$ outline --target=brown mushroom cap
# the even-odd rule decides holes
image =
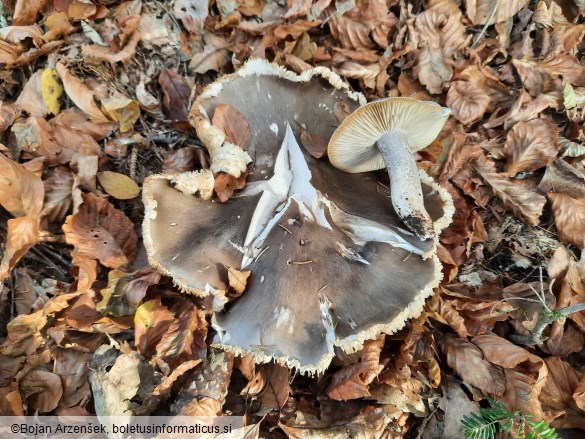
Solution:
[[[386,165],[375,143],[387,132],[394,130],[402,130],[406,136],[411,154],[427,146],[437,137],[450,114],[450,110],[432,101],[425,101],[404,97],[396,97],[383,99],[371,102],[359,108],[342,122],[331,138],[328,149],[329,159],[334,166],[344,171],[354,173],[371,171],[385,168]]]
[[[311,132],[328,140],[338,124],[333,112],[334,105],[341,100],[353,110],[363,98],[349,92],[336,75],[326,69],[317,69],[298,75],[260,61],[253,61],[209,88],[192,107],[192,119],[200,129],[219,103],[231,104],[243,115],[251,128],[252,140],[248,152],[253,159],[247,185],[239,196],[224,203],[203,200],[175,187],[176,176],[156,176],[148,178],[144,186],[146,213],[144,228],[145,243],[151,263],[170,276],[185,290],[202,296],[211,292],[228,288],[227,268],[245,269],[241,264],[248,258],[246,269],[252,271],[245,293],[213,317],[213,325],[218,332],[213,345],[238,353],[252,353],[258,362],[276,361],[305,373],[323,371],[332,360],[334,345],[348,351],[359,349],[365,341],[383,332],[391,333],[401,328],[407,319],[417,315],[441,278],[441,270],[433,241],[422,242],[402,228],[400,220],[387,200],[387,193],[373,173],[347,174],[333,167],[326,159],[316,160],[301,148],[294,137],[302,124]],[[449,224],[452,207],[448,194],[430,179],[422,181],[426,207],[439,231]],[[260,224],[249,243],[245,244],[252,220],[261,208],[268,213],[269,222]]]

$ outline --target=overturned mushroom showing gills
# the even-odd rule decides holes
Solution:
[[[384,99],[372,102],[360,108],[345,119],[333,134],[328,147],[329,159],[334,166],[346,172],[356,173],[387,168],[390,181],[392,203],[398,215],[409,229],[415,233],[420,239],[425,240],[435,236],[432,220],[424,207],[423,197],[419,175],[413,153],[429,145],[437,136],[451,113],[449,109],[432,102],[400,97]]]
[[[441,278],[441,269],[433,240],[422,241],[403,229],[402,223],[387,199],[388,194],[373,173],[348,174],[333,167],[327,159],[317,160],[305,151],[297,141],[301,127],[328,140],[338,124],[333,109],[341,103],[354,110],[366,102],[363,96],[349,91],[345,83],[327,68],[315,68],[298,75],[260,60],[252,60],[233,74],[221,78],[206,89],[193,104],[190,117],[201,139],[220,151],[226,142],[222,133],[210,122],[218,105],[227,104],[236,108],[246,120],[251,130],[251,141],[246,153],[254,161],[247,166],[248,178],[243,190],[225,203],[196,196],[199,187],[182,187],[176,175],[149,176],[144,185],[145,216],[144,239],[151,264],[167,275],[185,292],[208,298],[216,311],[225,303],[229,285],[228,269],[249,270],[251,274],[243,294],[214,315],[212,322],[217,332],[213,345],[238,354],[251,353],[261,363],[273,360],[307,374],[323,371],[333,358],[335,345],[348,352],[360,349],[365,341],[375,337],[381,332],[392,333],[403,327],[407,319],[420,314],[426,297],[430,296]],[[423,181],[423,201],[437,231],[449,224],[453,208],[449,195],[427,176]],[[216,159],[224,163],[220,172],[230,172],[231,157],[223,154]],[[235,157],[240,164],[246,162],[239,153]],[[238,163],[233,172],[242,172]]]

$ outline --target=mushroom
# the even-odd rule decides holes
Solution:
[[[391,195],[393,207],[406,226],[422,240],[427,240],[435,235],[432,221],[424,206],[420,177],[413,154],[429,145],[438,135],[452,111],[434,102],[401,97],[378,100],[363,106],[344,119],[331,138],[328,147],[329,160],[337,168],[350,173],[358,173],[386,168],[390,179]]]
[[[212,299],[214,308],[221,307],[229,287],[228,268],[252,271],[244,293],[212,316],[212,324],[217,332],[212,345],[239,354],[250,353],[259,364],[273,360],[304,373],[316,373],[324,370],[333,358],[335,346],[349,352],[360,349],[365,341],[375,337],[381,332],[392,333],[403,327],[407,319],[420,314],[425,300],[438,284],[442,276],[434,240],[422,241],[402,228],[400,219],[386,200],[387,194],[374,173],[347,174],[333,167],[327,159],[317,160],[305,151],[296,140],[301,126],[314,135],[329,139],[338,123],[333,111],[336,104],[343,104],[354,110],[366,101],[363,96],[349,91],[347,85],[329,69],[317,68],[297,74],[260,60],[251,60],[237,71],[208,86],[193,104],[190,117],[201,139],[214,142],[214,148],[221,148],[226,139],[210,121],[218,104],[232,105],[243,115],[251,128],[251,142],[246,152],[251,159],[246,187],[226,203],[202,199],[199,176],[192,186],[178,186],[182,179],[174,175],[150,176],[144,183],[145,216],[143,234],[150,263],[169,276],[185,292]],[[423,196],[426,209],[439,231],[450,223],[453,208],[449,194],[427,176],[423,181]]]

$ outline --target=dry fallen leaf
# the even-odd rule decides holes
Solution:
[[[224,172],[220,172],[215,175],[214,186],[214,190],[221,202],[225,202],[229,200],[232,196],[235,191],[244,188],[248,174],[247,172],[243,172],[238,178]]]
[[[100,184],[108,194],[117,199],[126,200],[134,198],[138,196],[140,192],[140,189],[136,182],[126,175],[109,171],[97,172],[97,178]]]
[[[228,141],[237,145],[244,150],[246,150],[250,144],[251,134],[248,123],[239,111],[233,106],[226,104],[219,104],[216,108],[212,120],[212,124],[222,130],[225,134]]]
[[[40,369],[34,369],[27,373],[20,382],[19,386],[25,398],[32,408],[42,413],[46,413],[50,412],[56,408],[63,394],[63,388],[61,378],[57,375],[48,371]]]
[[[68,216],[63,228],[67,242],[75,247],[75,252],[93,259],[97,259],[104,265],[111,268],[119,268],[125,266],[134,259],[137,249],[137,237],[133,224],[124,213],[118,210],[106,200],[94,196],[90,194],[82,194],[83,202],[77,214]]]
[[[183,77],[171,70],[164,68],[160,72],[158,81],[164,93],[163,106],[163,112],[166,118],[175,121],[186,121],[188,117],[188,110],[189,100],[191,92],[191,88]]]
[[[135,335],[135,343],[137,351],[143,355],[151,355],[155,352],[155,348],[162,337],[167,331],[170,324],[174,321],[174,317],[167,307],[161,304],[160,299],[147,301],[137,308],[134,317]]]
[[[2,258],[0,262],[0,280],[7,278],[15,265],[30,248],[37,243],[39,237],[40,217],[43,205],[44,189],[41,179],[19,164],[14,162],[0,154],[0,205],[16,218],[8,219],[7,226],[6,241]]]
[[[363,348],[359,354],[359,362],[344,367],[333,375],[331,382],[327,390],[327,394],[333,399],[341,401],[371,396],[368,387],[385,366],[380,363],[380,355],[386,337],[382,336],[377,339],[366,342]]]
[[[550,119],[538,119],[525,122],[519,122],[509,131],[506,141],[505,147],[503,152],[507,159],[506,171],[511,177],[521,172],[530,172],[542,168],[551,162],[557,157],[559,146],[557,140],[557,136],[554,125]]]
[[[550,200],[555,220],[555,224],[557,228],[558,238],[562,241],[575,245],[581,249],[585,248],[585,199],[581,198],[574,198],[561,193],[550,192],[547,196]]]
[[[502,200],[507,208],[511,209],[515,216],[532,226],[538,225],[540,216],[546,203],[546,198],[535,191],[513,182],[500,174],[478,170],[481,176],[492,189],[498,198]]]
[[[99,108],[95,100],[95,96],[91,89],[87,86],[78,78],[67,69],[64,64],[59,62],[56,66],[57,71],[63,84],[63,87],[68,97],[82,110],[87,114],[90,115],[95,122],[108,122],[108,119]]]
[[[101,102],[102,108],[107,115],[112,119],[120,123],[120,132],[126,132],[132,129],[134,124],[140,117],[140,107],[138,101],[126,98],[112,98],[108,99],[102,99]]]
[[[313,135],[307,130],[301,127],[301,132],[300,136],[301,142],[304,148],[314,157],[318,159],[325,157],[327,154],[328,141],[322,137],[317,135]]]
[[[42,72],[41,83],[42,97],[47,106],[50,113],[54,115],[58,114],[60,110],[61,104],[60,100],[63,94],[63,88],[58,78],[57,72],[51,68],[47,68]]]
[[[240,271],[234,268],[229,267],[228,270],[228,278],[230,287],[237,293],[235,295],[231,295],[231,297],[238,297],[245,291],[246,287],[251,271]]]

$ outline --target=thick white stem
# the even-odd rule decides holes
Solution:
[[[432,221],[424,206],[424,203],[421,184],[414,157],[410,151],[405,133],[400,130],[392,130],[383,135],[378,141],[377,145],[385,163],[390,180],[392,203],[396,212],[408,228],[422,240],[428,239],[434,236],[434,230]]]

